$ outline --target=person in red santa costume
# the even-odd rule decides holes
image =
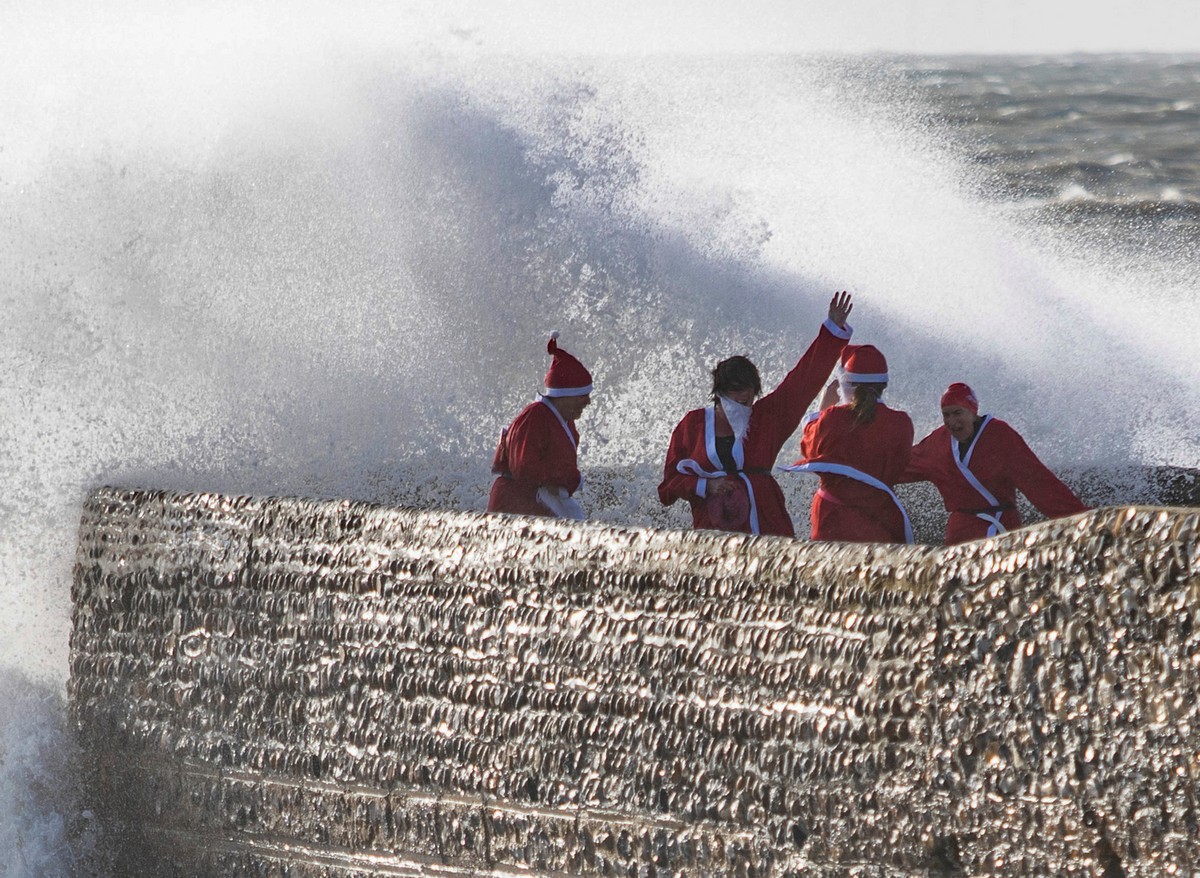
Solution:
[[[940,400],[944,423],[915,446],[904,481],[930,481],[937,488],[950,515],[947,523],[946,544],[953,544],[989,537],[1020,527],[1022,523],[1015,499],[1019,489],[1045,517],[1059,518],[1087,511],[1088,507],[1042,463],[1013,427],[992,415],[979,416],[977,396],[966,383],[952,383]]]
[[[668,506],[681,499],[689,503],[694,528],[727,530],[755,534],[794,536],[794,530],[781,489],[771,473],[777,456],[828,377],[853,331],[846,321],[852,309],[851,295],[843,291],[832,296],[827,317],[812,344],[777,388],[761,398],[761,382],[756,366],[743,355],[722,360],[713,371],[712,406],[688,412],[673,431],[658,492],[661,503]]]
[[[820,474],[820,484],[811,507],[812,539],[822,541],[912,543],[912,530],[907,514],[892,489],[907,469],[915,430],[907,413],[890,408],[879,400],[889,381],[887,362],[881,351],[871,345],[847,346],[842,356],[843,376],[826,389],[819,414],[806,423],[801,440],[802,459],[786,469]],[[845,396],[850,401],[839,405],[839,397]]]
[[[491,488],[487,510],[494,512],[582,519],[585,515],[574,495],[582,485],[582,477],[577,464],[578,430],[575,423],[589,403],[593,388],[592,377],[579,360],[558,346],[556,331],[548,342],[547,351],[553,358],[544,382],[544,392],[523,410],[502,434],[493,459],[492,470],[497,476]]]

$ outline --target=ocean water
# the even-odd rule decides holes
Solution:
[[[505,57],[474,52],[469,39],[406,42],[248,27],[196,56],[101,51],[103,34],[68,41],[47,58],[30,51],[0,62],[0,73],[19,85],[0,96],[0,362],[0,876],[66,875],[94,847],[99,833],[72,783],[64,704],[74,538],[82,495],[97,484],[336,497],[482,510],[496,435],[540,385],[549,330],[592,368],[598,390],[583,422],[582,467],[610,475],[584,504],[597,519],[634,524],[683,525],[682,509],[661,510],[654,494],[666,441],[679,416],[704,402],[711,363],[731,353],[749,353],[775,383],[814,335],[833,290],[854,291],[856,340],[880,345],[891,361],[890,402],[911,411],[919,433],[937,424],[936,398],[950,380],[970,381],[988,409],[1015,423],[1050,464],[1200,464],[1200,371],[1192,348],[1200,328],[1200,173],[1194,148],[1200,129],[1200,59],[1175,57],[953,58],[702,55],[667,57]]]

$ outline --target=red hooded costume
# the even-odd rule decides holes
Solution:
[[[906,472],[915,431],[908,415],[877,401],[873,421],[860,424],[849,404],[828,407],[805,426],[801,442],[802,461],[797,464],[820,474],[820,486],[814,498],[811,514],[813,540],[860,542],[911,542],[911,531],[905,512],[890,490]],[[887,364],[882,354],[872,346],[849,346],[843,360],[844,384],[887,384]]]
[[[582,477],[577,464],[578,431],[573,421],[568,423],[549,400],[553,398],[589,395],[592,390],[592,376],[575,357],[557,347],[555,332],[548,343],[547,352],[554,358],[545,378],[545,393],[523,410],[502,434],[494,455],[492,470],[497,476],[489,494],[488,511],[530,515],[552,516],[556,514],[537,497],[539,488],[562,489],[571,496],[581,487]]]
[[[902,481],[930,481],[937,488],[949,513],[945,543],[952,544],[989,537],[1021,526],[1022,521],[1016,506],[1016,493],[1019,489],[1042,514],[1050,518],[1064,517],[1087,511],[1088,507],[1039,460],[1015,429],[1005,422],[989,415],[984,417],[965,450],[945,426],[938,427],[914,448],[910,464]],[[942,398],[942,406],[962,406],[977,415],[978,404],[974,394],[966,384],[957,383],[950,386]]]
[[[690,504],[694,528],[734,530],[746,533],[795,536],[782,491],[771,472],[779,452],[797,428],[805,411],[822,389],[852,331],[826,319],[815,340],[778,387],[754,402],[746,434],[733,442],[733,458],[738,468],[732,473],[727,473],[717,453],[714,407],[694,410],[685,415],[672,434],[658,493],[663,506],[684,499]],[[734,503],[709,504],[706,497],[709,478],[737,477],[746,497]],[[735,519],[743,508],[744,520]]]

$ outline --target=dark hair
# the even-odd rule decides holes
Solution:
[[[867,425],[874,421],[876,414],[876,405],[887,383],[854,383],[852,387],[852,400],[849,406],[855,417],[855,425]]]
[[[761,394],[761,380],[756,366],[745,356],[737,355],[721,361],[712,371],[713,384],[712,389],[712,396],[714,403],[720,394],[752,388],[756,397]]]

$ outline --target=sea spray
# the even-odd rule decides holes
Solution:
[[[10,878],[64,878],[84,864],[99,865],[94,856],[100,833],[84,803],[85,795],[77,782],[81,776],[74,739],[66,731],[63,699],[58,685],[38,683],[13,670],[0,671],[0,875]]]

